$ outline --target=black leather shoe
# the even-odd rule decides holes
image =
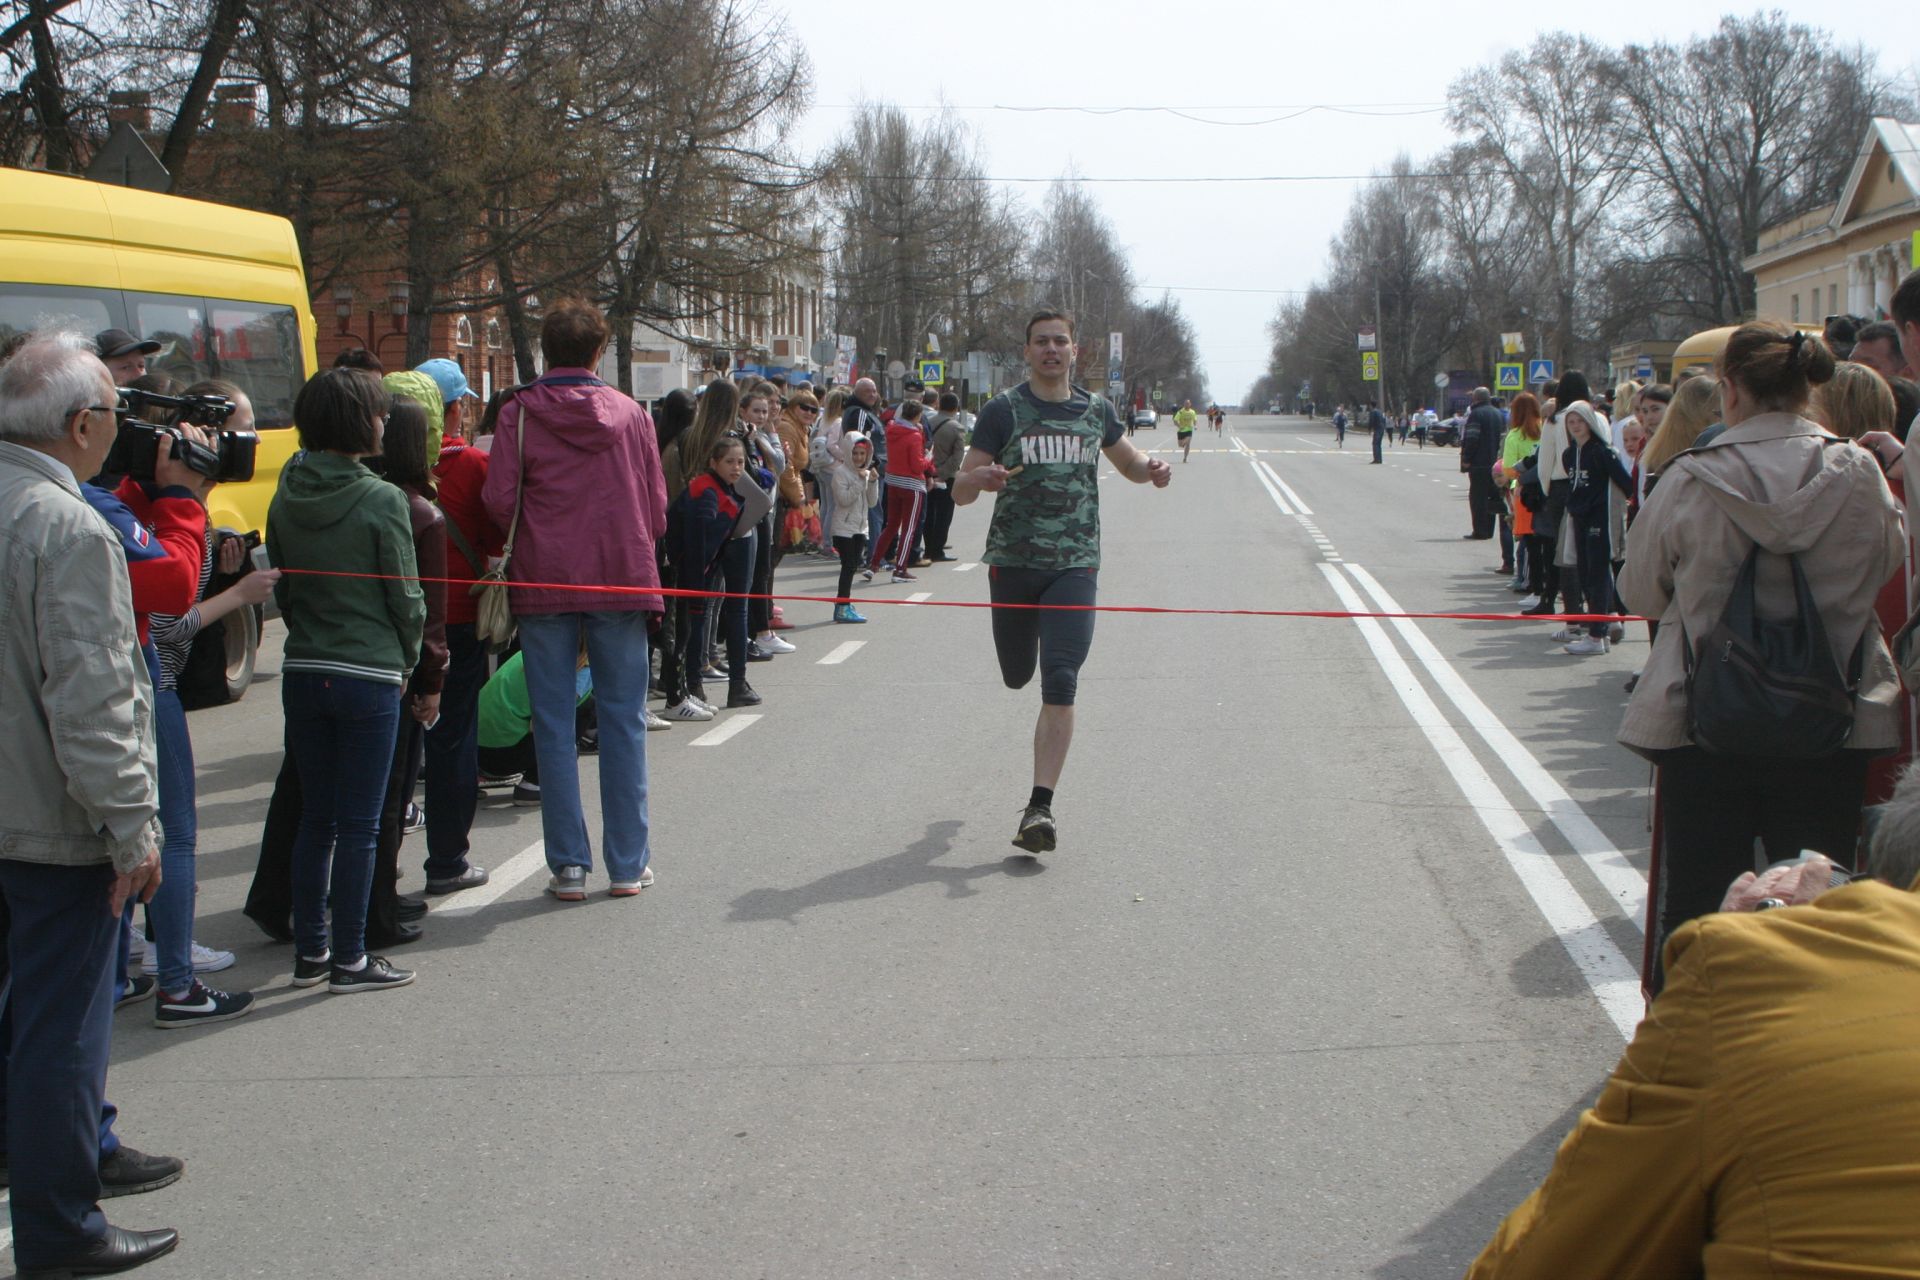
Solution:
[[[727,708],[735,708],[755,706],[762,703],[762,697],[744,681],[730,685],[727,703]]]
[[[419,941],[423,936],[423,930],[419,925],[401,922],[397,924],[391,933],[381,930],[368,929],[365,935],[365,943],[367,947],[391,948]]]
[[[1523,616],[1537,616],[1552,615],[1558,612],[1554,601],[1543,599],[1541,603],[1531,608],[1520,611]]]
[[[428,913],[428,905],[422,900],[403,897],[399,899],[396,911],[396,918],[403,923],[414,923],[423,919]]]
[[[69,1280],[73,1277],[111,1274],[129,1270],[171,1252],[178,1244],[178,1232],[172,1229],[134,1231],[108,1225],[104,1236],[86,1251],[57,1265],[37,1268],[20,1267],[17,1272],[18,1280]]]
[[[102,1199],[154,1191],[180,1180],[184,1170],[184,1163],[180,1158],[148,1155],[123,1145],[100,1160],[99,1173]]]

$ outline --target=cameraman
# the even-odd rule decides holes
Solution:
[[[203,985],[195,973],[223,969],[233,964],[233,954],[200,948],[193,938],[196,880],[197,816],[192,742],[178,684],[196,637],[205,626],[237,611],[265,603],[279,577],[278,571],[248,572],[244,541],[208,532],[202,539],[194,596],[198,603],[176,613],[155,612],[149,621],[156,654],[155,714],[159,751],[163,884],[148,907],[147,920],[154,942],[158,989],[153,1020],[157,1027],[176,1028],[230,1020],[251,1012],[252,994],[232,994]],[[234,406],[223,427],[231,431],[252,431],[255,417],[248,396],[232,383],[210,379],[188,388],[185,396],[223,398]],[[237,582],[212,597],[205,596],[217,567],[223,578],[244,572]],[[196,474],[200,503],[213,484]]]

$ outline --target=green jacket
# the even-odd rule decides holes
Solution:
[[[401,489],[379,478],[356,460],[325,452],[297,453],[283,470],[269,510],[267,545],[272,564],[287,572],[274,587],[275,599],[288,629],[283,670],[336,675],[399,685],[418,660],[426,614],[425,597],[419,584],[407,500]],[[300,569],[375,575],[371,577],[307,576]]]
[[[531,734],[531,710],[522,654],[516,650],[490,677],[479,694],[477,708],[477,739],[480,746],[490,748],[508,748],[516,745]],[[582,667],[576,673],[576,703],[584,703],[592,691],[590,668]]]

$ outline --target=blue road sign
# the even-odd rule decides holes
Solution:
[[[1528,381],[1533,384],[1543,384],[1553,380],[1555,375],[1555,366],[1553,361],[1548,359],[1535,359],[1529,362]]]

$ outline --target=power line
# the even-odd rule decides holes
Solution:
[[[1358,115],[1419,114],[1444,110],[1448,104],[1442,101],[1409,101],[1360,104],[1314,103],[1238,104],[1130,105],[1106,108],[1077,105],[962,104],[832,103],[813,104],[817,110],[859,110],[871,106],[885,106],[903,110],[929,111],[952,110],[962,111],[1059,112],[1107,115],[1131,112],[1146,113],[1176,113],[1186,111],[1326,111]]]

